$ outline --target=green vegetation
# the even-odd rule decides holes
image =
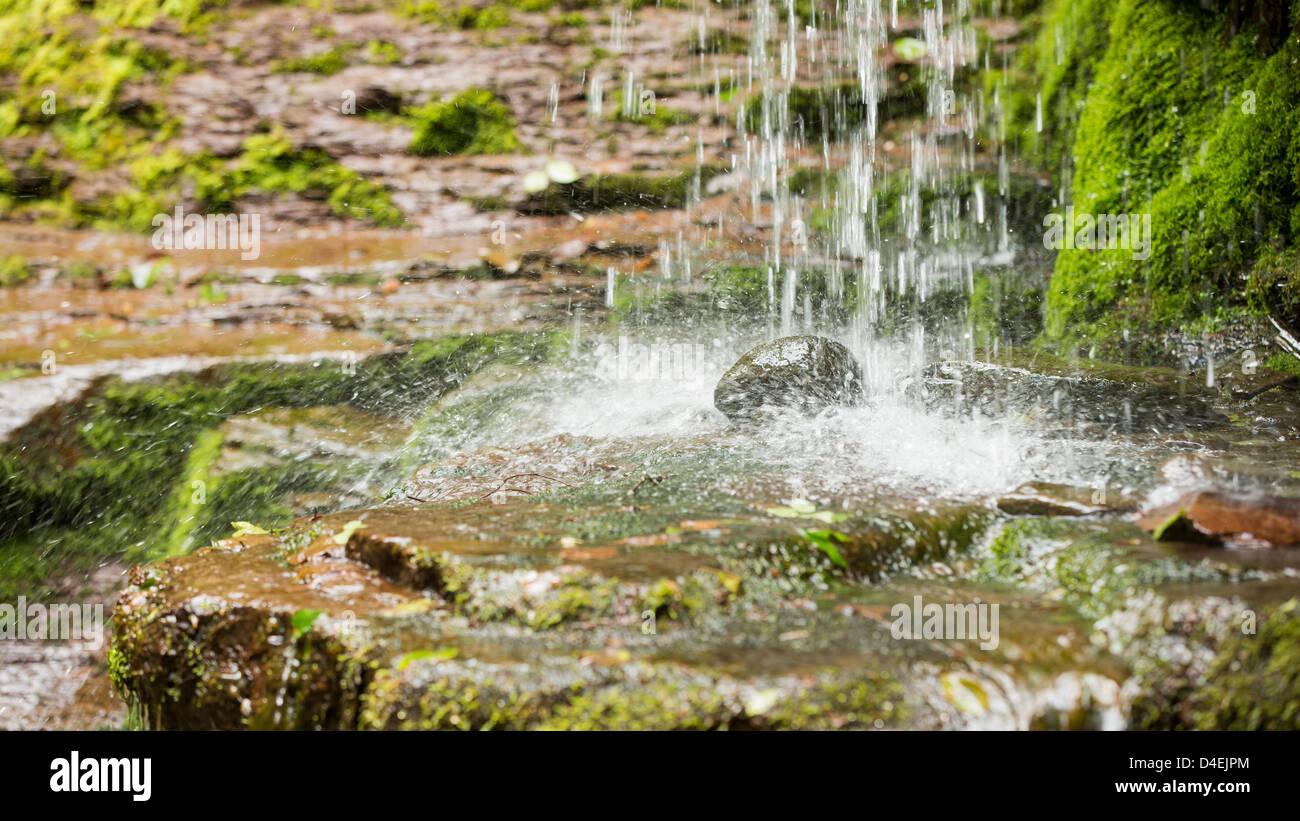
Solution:
[[[194,521],[191,481],[203,477],[221,443],[211,432],[228,417],[262,407],[299,407],[342,404],[392,416],[410,413],[415,403],[450,389],[464,377],[492,361],[547,354],[548,338],[522,334],[457,336],[415,343],[406,354],[375,356],[357,366],[354,374],[338,361],[298,364],[245,363],[217,366],[206,371],[141,382],[109,381],[84,401],[58,407],[15,432],[0,449],[0,595],[11,597],[20,590],[34,599],[46,592],[57,567],[70,572],[91,567],[102,557],[126,555],[131,561],[160,556],[211,539],[233,520],[272,515],[283,524],[285,511],[276,501],[281,490],[299,485],[307,478],[300,467],[224,478],[210,488],[203,519]]]
[[[393,43],[374,40],[370,40],[367,45],[366,50],[367,58],[371,63],[381,65],[392,65],[401,62],[402,58],[401,50]]]
[[[687,50],[691,55],[706,54],[748,54],[749,44],[748,38],[730,30],[712,29],[705,34],[702,43],[699,35],[693,35],[687,42]]]
[[[338,164],[321,149],[296,149],[278,129],[268,133],[252,135],[244,141],[241,155],[232,161],[224,161],[207,154],[186,156],[173,149],[140,158],[129,166],[135,185],[130,191],[112,194],[93,201],[76,204],[72,211],[76,222],[101,227],[122,227],[149,231],[153,215],[168,211],[188,195],[199,202],[201,208],[218,214],[236,211],[239,200],[256,193],[310,193],[326,200],[335,213],[383,226],[398,226],[405,218],[391,202],[386,190]]]
[[[0,56],[0,74],[15,81],[0,94],[0,138],[52,137],[55,149],[42,148],[22,156],[5,156],[0,164],[0,217],[31,215],[75,226],[150,231],[153,216],[189,199],[197,199],[203,208],[219,212],[234,210],[240,198],[259,193],[309,193],[326,199],[336,214],[386,226],[400,225],[404,219],[383,188],[360,178],[318,149],[294,149],[279,132],[254,134],[244,143],[242,155],[229,162],[204,153],[184,154],[170,144],[179,126],[162,105],[136,95],[137,86],[164,90],[175,76],[190,69],[183,61],[133,40],[129,29],[145,27],[164,15],[178,22],[184,31],[197,31],[206,21],[201,2],[138,2],[125,5],[96,5],[93,14],[101,28],[89,30],[74,23],[79,6],[71,2],[36,3],[16,0],[0,8],[0,32],[17,46]],[[129,174],[130,186],[112,192],[73,197],[68,185],[81,171],[92,172],[120,167]],[[346,49],[334,49],[317,56],[282,62],[276,70],[331,74],[343,67]],[[39,24],[52,32],[48,38],[32,38],[26,33]]]
[[[407,110],[406,114],[413,122],[415,133],[409,152],[419,156],[441,156],[461,154],[493,154],[510,153],[520,150],[521,146],[513,131],[515,123],[508,106],[491,92],[483,89],[469,89],[446,101],[433,102],[424,106]]]
[[[0,259],[0,287],[9,287],[21,284],[31,278],[31,269],[23,257],[15,255],[8,255]]]
[[[827,87],[811,87],[797,86],[784,93],[784,108],[779,96],[773,99],[766,115],[772,128],[802,135],[805,140],[814,141],[823,137],[842,138],[866,123],[869,108],[856,81]],[[896,67],[891,73],[889,89],[878,105],[878,116],[883,120],[917,116],[924,113],[925,89],[917,74],[907,75]],[[739,120],[750,133],[759,133],[765,125],[764,102],[762,94],[754,94],[744,103]]]
[[[398,13],[425,23],[439,26],[444,28],[477,31],[490,31],[509,25],[512,21],[510,6],[505,3],[492,3],[482,6],[476,6],[469,3],[463,3],[454,7],[449,7],[435,0],[413,0],[398,7]]]
[[[338,73],[348,66],[347,56],[354,49],[345,47],[333,48],[308,56],[286,59],[278,62],[273,69],[276,73],[310,73],[328,76]]]
[[[1255,13],[1245,14],[1236,5],[1206,9],[1172,1],[1053,0],[1045,5],[1041,36],[1022,66],[1038,77],[1043,89],[1044,132],[1034,136],[1035,99],[1026,92],[1013,96],[1008,108],[1031,152],[1069,180],[1075,210],[1094,214],[1151,213],[1154,237],[1149,260],[1136,260],[1126,251],[1066,251],[1059,253],[1046,307],[1046,335],[1051,342],[1110,358],[1153,358],[1141,341],[1226,307],[1243,306],[1295,322],[1300,316],[1300,256],[1293,246],[1300,227],[1300,155],[1295,148],[1300,119],[1300,3],[1272,0],[1256,4]]]
[[[1197,688],[1191,698],[1191,710],[1195,728],[1205,730],[1300,730],[1300,612],[1300,601],[1292,599],[1264,614],[1256,632],[1237,632],[1225,643],[1204,678],[1203,686]]]
[[[640,123],[646,125],[657,134],[663,132],[667,127],[695,123],[699,118],[699,114],[682,111],[665,106],[656,102],[653,97],[647,97],[645,101],[639,100],[627,101],[623,92],[619,94],[619,104],[609,117],[615,121]]]

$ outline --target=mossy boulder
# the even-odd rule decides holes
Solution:
[[[1046,302],[1045,333],[1055,343],[1111,359],[1154,361],[1168,356],[1162,336],[1238,311],[1268,313],[1294,321],[1300,314],[1295,242],[1299,225],[1296,140],[1300,132],[1300,3],[1283,0],[1256,4],[1078,0],[1051,0],[1044,4],[1039,40],[1022,54],[1021,67],[1033,76],[1001,90],[1029,153],[1060,174],[1057,189],[1071,191],[1071,203],[1079,214],[1149,214],[1151,229],[1146,255],[1123,250],[1066,250],[1059,252]]]

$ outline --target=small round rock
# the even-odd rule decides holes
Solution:
[[[833,340],[813,335],[800,335],[780,338],[763,343],[744,354],[720,379],[715,388],[714,406],[734,422],[754,422],[770,417],[774,410],[791,409],[811,415],[833,406],[856,405],[865,401],[861,366],[845,346]]]

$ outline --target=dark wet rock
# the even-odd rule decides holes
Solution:
[[[397,114],[402,110],[402,96],[380,86],[370,85],[358,89],[356,93],[355,104],[357,114],[381,112]]]
[[[750,421],[760,418],[774,408],[790,408],[806,413],[815,413],[835,405],[856,405],[864,400],[864,392],[861,366],[846,347],[834,340],[808,335],[786,337],[763,343],[743,355],[719,380],[714,393],[714,406],[734,421]]]
[[[1187,494],[1170,504],[1145,512],[1138,524],[1158,540],[1209,543],[1235,542],[1258,543],[1271,547],[1300,546],[1300,499],[1262,494],[1245,494],[1220,491],[1198,491]]]
[[[931,364],[908,392],[932,409],[944,412],[976,412],[991,416],[1019,413],[1044,418],[1101,425],[1112,431],[1193,430],[1226,427],[1229,420],[1213,408],[1213,392],[1166,369],[1129,367],[1043,356],[1012,355],[1004,353],[998,363],[975,361],[944,361]]]
[[[1085,488],[1045,482],[1032,482],[1021,486],[1015,491],[997,499],[997,508],[1007,514],[1017,516],[1084,516],[1109,512],[1125,512],[1133,509],[1135,505],[1132,500],[1114,491],[1101,488]]]

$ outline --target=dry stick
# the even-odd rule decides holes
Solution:
[[[493,495],[499,492],[515,492],[528,494],[528,491],[515,488],[506,488],[506,484],[513,479],[528,477],[536,477],[561,483],[569,487],[575,486],[561,479],[538,473],[521,473],[504,477],[496,487],[476,498],[475,501],[480,501]]]

